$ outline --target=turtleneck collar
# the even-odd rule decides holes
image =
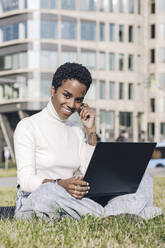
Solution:
[[[50,97],[48,104],[47,105],[47,109],[49,113],[50,113],[53,118],[63,123],[66,123],[67,121],[67,119],[61,119],[57,112],[56,111],[53,105],[51,98]]]

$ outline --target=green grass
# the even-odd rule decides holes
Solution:
[[[0,248],[3,247],[9,248],[18,247],[33,248],[41,247],[57,248],[61,247],[77,248],[82,247],[89,248],[96,247],[107,248],[111,247],[132,248],[136,247],[141,248],[165,248],[165,217],[157,217],[149,221],[145,221],[138,218],[132,220],[127,217],[129,216],[114,217],[111,219],[106,219],[94,218],[90,216],[86,216],[79,221],[73,220],[66,218],[59,222],[59,221],[52,223],[46,223],[41,220],[33,220],[29,222],[12,220],[0,220]],[[165,178],[154,178],[155,184],[154,190],[155,198],[155,205],[161,207],[165,216]],[[15,202],[16,190],[9,188],[4,189],[0,189],[0,205],[13,205]]]
[[[0,168],[0,178],[5,177],[15,177],[16,175],[16,168],[10,168],[8,169]]]

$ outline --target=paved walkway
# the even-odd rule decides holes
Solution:
[[[16,181],[16,177],[7,177],[5,178],[0,178],[0,188],[5,187],[16,187],[16,183],[17,185]]]
[[[0,178],[0,188],[5,187],[16,187],[16,177],[8,177],[4,178]],[[153,177],[165,177],[165,168],[156,168],[152,169],[148,169],[148,173]]]

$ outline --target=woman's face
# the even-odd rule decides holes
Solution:
[[[84,97],[86,93],[86,89],[87,89],[86,85],[81,83],[78,81],[74,79],[69,79],[65,81],[64,81],[60,87],[59,86],[57,90],[55,93],[55,89],[53,85],[51,89],[52,101],[53,105],[57,113],[61,119],[66,119],[73,113],[79,110],[84,99]]]

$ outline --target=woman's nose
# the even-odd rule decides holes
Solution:
[[[69,108],[73,109],[74,107],[75,109],[75,101],[70,99],[67,104]]]

